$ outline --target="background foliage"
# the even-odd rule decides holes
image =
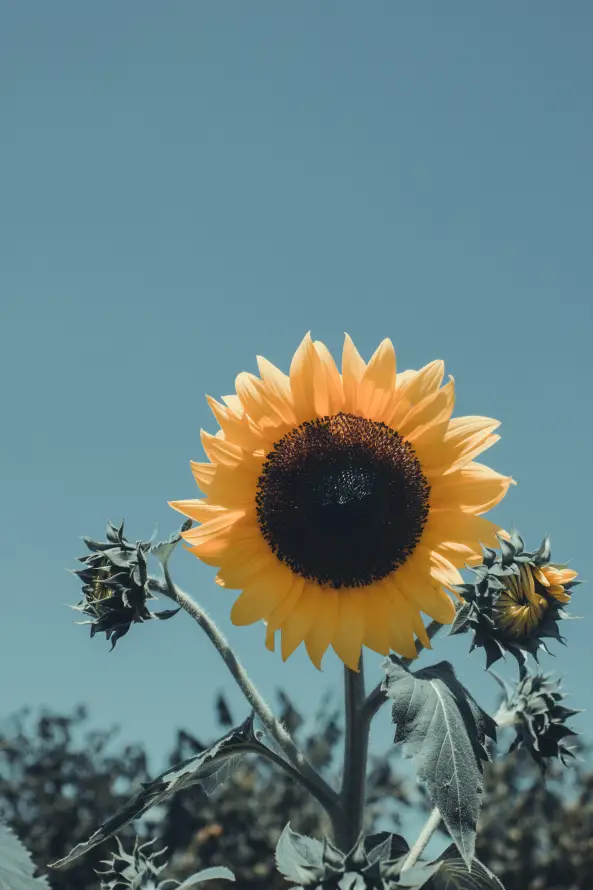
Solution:
[[[35,718],[23,711],[9,720],[0,736],[0,818],[5,818],[32,853],[39,867],[64,856],[75,843],[86,838],[148,779],[146,752],[142,745],[116,746],[113,731],[89,730],[86,710],[81,708],[71,715],[47,713]],[[244,760],[227,782],[209,799],[200,788],[182,792],[120,835],[131,846],[135,829],[141,837],[157,836],[157,846],[169,847],[171,877],[182,878],[199,868],[222,864],[231,867],[242,890],[278,890],[289,887],[274,868],[274,846],[288,818],[297,832],[314,835],[328,829],[317,805],[303,791],[269,763],[251,757]],[[484,801],[476,854],[501,879],[507,890],[584,890],[593,871],[593,773],[581,759],[572,770],[552,769],[545,785],[534,762],[517,751],[486,768]],[[370,762],[368,828],[406,829],[406,808],[424,802],[417,788],[397,773],[398,752],[392,749],[389,755]],[[282,716],[318,769],[330,775],[334,772],[341,736],[338,714],[324,701],[310,730],[305,734],[302,719],[284,693],[279,694]],[[112,852],[113,842],[106,843],[74,863],[70,870],[51,873],[52,890],[96,890],[99,885],[93,869]],[[179,729],[168,760],[172,765],[206,747],[203,741]],[[217,717],[222,730],[235,723],[223,698],[217,701]]]

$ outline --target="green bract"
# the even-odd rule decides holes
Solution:
[[[470,631],[474,634],[470,651],[477,647],[485,648],[487,669],[508,651],[517,659],[521,674],[525,673],[528,652],[536,659],[540,650],[548,651],[544,639],[553,638],[564,644],[564,638],[559,634],[558,621],[572,617],[563,608],[561,603],[551,595],[545,597],[546,604],[535,626],[523,634],[510,634],[504,623],[500,597],[507,592],[510,577],[520,578],[522,566],[538,569],[545,567],[563,568],[551,563],[550,540],[547,536],[535,552],[525,551],[523,539],[515,529],[508,540],[499,536],[500,553],[490,548],[484,547],[483,563],[470,568],[477,578],[473,583],[459,585],[455,588],[464,600],[451,627],[450,634],[458,634]],[[567,591],[581,582],[573,580],[562,585]],[[541,587],[539,595],[545,596],[545,588]]]
[[[109,860],[104,860],[107,869],[97,873],[102,877],[101,890],[189,890],[211,880],[234,880],[233,874],[224,867],[209,868],[194,874],[182,882],[171,879],[159,880],[159,876],[167,868],[168,862],[156,866],[155,859],[165,854],[166,848],[146,856],[143,851],[152,844],[153,840],[139,846],[137,838],[132,854],[126,854],[121,844],[117,838],[118,852]]]
[[[510,750],[520,747],[525,748],[545,773],[549,761],[556,758],[566,765],[567,759],[575,756],[572,748],[567,745],[567,739],[577,734],[566,725],[566,721],[581,711],[565,707],[561,702],[567,697],[561,690],[561,682],[550,678],[549,674],[534,674],[528,673],[517,685],[514,693],[507,689],[506,699],[501,714],[501,724],[512,724],[517,734]]]

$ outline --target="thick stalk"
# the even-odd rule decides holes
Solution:
[[[385,692],[382,688],[382,681],[374,688],[365,701],[361,711],[362,719],[369,723],[381,707],[387,700],[387,696]],[[436,621],[431,621],[425,629],[430,640],[440,631],[443,625]],[[418,654],[426,647],[419,640],[416,640],[416,650]],[[415,659],[407,658],[401,660],[406,667],[412,664]]]
[[[361,653],[360,668],[358,673],[345,667],[345,741],[343,778],[340,798],[341,806],[340,818],[336,827],[337,835],[336,839],[338,846],[347,853],[355,844],[363,828],[369,729],[369,723],[361,718],[365,697],[363,662]]]
[[[412,868],[416,863],[427,845],[431,837],[441,822],[441,816],[439,810],[435,807],[432,811],[421,831],[419,836],[407,856],[402,867],[402,872],[406,869]]]
[[[192,598],[173,583],[166,564],[163,567],[165,578],[165,583],[152,579],[151,588],[169,597],[188,613],[204,631],[218,651],[241,690],[266,729],[295,768],[297,773],[306,780],[303,784],[327,811],[333,822],[336,818],[336,813],[338,806],[338,795],[315,770],[295,744],[291,736],[282,724],[275,716],[250,679],[241,663],[234,653],[225,637],[214,622]]]

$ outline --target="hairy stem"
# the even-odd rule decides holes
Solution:
[[[369,723],[381,707],[387,700],[387,696],[385,692],[382,688],[382,681],[374,688],[365,701],[361,711],[362,719]],[[441,623],[433,620],[425,629],[430,640],[440,631],[443,626]],[[418,655],[425,647],[419,640],[416,640],[416,648]],[[413,663],[414,659],[407,658],[401,661],[406,667]]]
[[[362,720],[362,709],[365,699],[363,663],[361,654],[359,673],[345,667],[345,737],[344,766],[342,788],[340,797],[341,807],[340,819],[336,826],[338,846],[346,853],[355,845],[363,826],[369,730],[369,722]]]
[[[266,729],[295,768],[295,773],[302,779],[301,783],[319,802],[334,821],[338,805],[338,797],[336,793],[316,771],[297,747],[288,731],[274,715],[250,679],[246,671],[234,653],[225,637],[214,622],[194,600],[172,582],[166,563],[163,567],[165,579],[164,584],[156,579],[151,579],[151,587],[178,603],[196,622],[204,631],[221,656],[244,695]]]
[[[402,870],[409,869],[415,865],[441,821],[441,816],[439,810],[435,807],[428,818],[421,831],[417,839],[403,863]]]

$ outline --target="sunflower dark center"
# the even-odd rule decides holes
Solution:
[[[384,424],[349,414],[339,414],[304,423],[283,437],[268,455],[260,476],[256,501],[258,518],[262,534],[277,557],[299,575],[334,588],[366,586],[387,576],[410,556],[419,541],[428,515],[430,490],[412,446],[395,431]]]

